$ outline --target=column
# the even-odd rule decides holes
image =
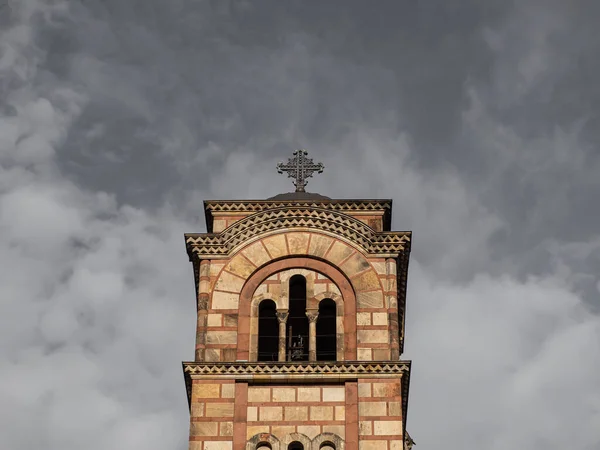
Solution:
[[[195,360],[198,361],[204,361],[205,357],[205,345],[208,308],[210,277],[210,260],[201,260],[195,263],[199,265],[198,295],[197,304],[197,330],[196,337]]]
[[[399,349],[399,329],[398,312],[397,289],[396,276],[397,278],[397,264],[395,258],[388,258],[386,261],[387,286],[386,287],[386,303],[388,314],[390,353],[390,360],[399,360],[400,356]]]
[[[306,313],[309,323],[309,361],[317,361],[316,354],[316,324],[318,316],[318,311],[307,311]]]
[[[278,355],[278,361],[282,362],[286,361],[286,325],[289,313],[288,311],[284,311],[280,312],[276,312],[279,325],[279,332]]]

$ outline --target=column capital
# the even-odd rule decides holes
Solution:
[[[283,312],[277,312],[276,315],[278,320],[280,324],[285,324],[287,321],[289,314],[288,310]]]
[[[307,311],[306,313],[309,323],[315,323],[317,320],[319,313],[318,311]]]

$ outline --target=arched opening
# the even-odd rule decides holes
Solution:
[[[276,305],[274,301],[270,300],[262,300],[259,305],[258,330],[258,344],[257,361],[278,361],[278,322],[276,314]]]
[[[308,361],[308,319],[306,315],[306,279],[301,275],[293,275],[289,281],[289,317],[287,322],[288,326],[288,360],[295,361]]]
[[[337,345],[336,334],[337,330],[336,323],[336,303],[331,299],[324,299],[319,304],[319,313],[316,328],[316,355],[318,361],[335,361],[337,356]]]
[[[298,441],[292,441],[288,446],[288,450],[304,450],[304,447],[302,443]]]
[[[272,445],[267,442],[259,442],[256,446],[256,450],[272,450]]]
[[[326,441],[320,444],[319,450],[336,450],[335,446],[332,442],[328,441]]]

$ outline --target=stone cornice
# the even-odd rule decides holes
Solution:
[[[391,216],[392,200],[373,200],[369,199],[359,200],[350,199],[334,200],[320,200],[208,200],[204,202],[205,209],[207,232],[212,233],[212,225],[213,213],[220,212],[250,214],[271,209],[297,207],[296,206],[310,207],[343,212],[383,212],[384,216],[383,230],[389,230],[391,226]]]
[[[194,255],[202,257],[221,256],[227,256],[232,250],[252,237],[262,234],[279,230],[288,230],[296,228],[311,229],[327,231],[345,238],[357,244],[368,254],[396,254],[410,250],[411,232],[377,232],[364,223],[340,211],[305,205],[279,207],[255,213],[238,221],[219,233],[193,233],[185,234],[186,245],[189,257],[192,261]]]
[[[182,362],[189,406],[191,403],[192,380],[196,379],[205,380],[209,379],[218,380],[226,379],[256,383],[266,382],[303,383],[337,383],[362,379],[401,377],[402,394],[403,426],[406,422],[410,379],[411,361],[343,361],[339,362],[294,363],[284,362],[263,363],[253,362]]]

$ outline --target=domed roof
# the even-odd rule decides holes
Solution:
[[[289,192],[287,193],[283,193],[269,198],[266,200],[283,201],[308,200],[332,200],[328,197],[324,196],[317,193],[303,192]]]

